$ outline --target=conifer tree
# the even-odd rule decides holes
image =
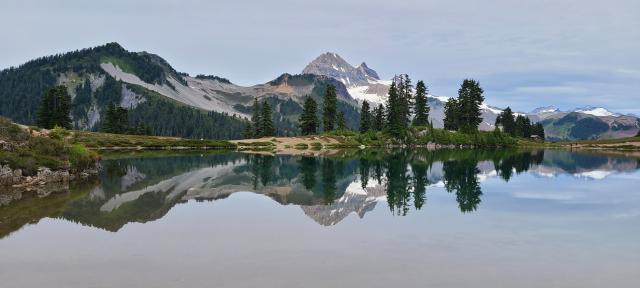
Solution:
[[[398,93],[399,97],[399,108],[401,120],[402,128],[403,133],[410,123],[412,111],[413,103],[413,86],[409,77],[408,74],[403,74],[399,76]]]
[[[307,97],[304,102],[302,115],[300,117],[300,124],[299,124],[301,131],[301,135],[311,135],[316,134],[319,125],[317,115],[317,103],[311,97]]]
[[[360,127],[360,132],[363,133],[368,131],[372,129],[371,125],[372,120],[369,103],[365,100],[362,104],[361,112]]]
[[[444,123],[444,129],[455,131],[459,129],[460,116],[459,113],[460,106],[458,100],[454,98],[450,98],[444,106],[445,111],[444,112],[445,116],[443,121]]]
[[[415,102],[415,115],[413,121],[413,125],[418,126],[424,126],[428,124],[429,120],[429,116],[430,108],[428,105],[427,98],[428,90],[426,86],[423,81],[418,81],[416,85]]]
[[[515,122],[514,115],[510,107],[508,107],[502,111],[497,117],[495,122],[496,126],[501,125],[502,127],[502,131],[512,136],[515,136]]]
[[[460,120],[458,129],[464,132],[470,132],[477,131],[479,125],[482,121],[480,106],[484,102],[483,90],[477,81],[470,79],[465,79],[462,84],[458,92],[459,114],[459,120]]]
[[[337,129],[341,131],[347,130],[348,129],[346,123],[345,116],[344,112],[340,111],[341,112],[338,112],[336,121]]]
[[[135,129],[129,129],[128,110],[124,108],[117,106],[112,103],[108,107],[103,119],[102,124],[102,131],[108,133],[121,134],[130,132],[135,135]]]
[[[261,137],[270,136],[274,136],[275,134],[275,130],[272,118],[272,109],[270,104],[265,99],[262,104],[262,111],[261,115],[262,129],[261,128],[262,133]]]
[[[332,84],[327,84],[325,91],[323,106],[323,131],[327,132],[332,131],[335,127],[337,112],[337,98],[335,86],[331,85]]]
[[[384,106],[380,103],[378,107],[374,109],[374,118],[373,122],[374,130],[378,131],[382,131],[384,128],[385,119],[384,116]]]
[[[252,107],[252,111],[251,124],[254,130],[253,133],[253,137],[257,138],[262,137],[263,131],[262,132],[263,125],[261,119],[262,108],[258,102],[257,98],[254,98],[254,102]]]
[[[245,129],[243,133],[243,138],[248,139],[253,138],[254,134],[254,130],[252,126],[251,122],[247,122],[245,126]]]
[[[68,129],[71,129],[71,121],[70,114],[71,100],[66,87],[61,85],[62,86],[56,86],[49,89],[42,98],[40,109],[38,112],[38,125],[44,128],[49,129],[53,128],[57,126]]]
[[[391,85],[388,92],[387,111],[386,110],[387,122],[387,126],[386,128],[391,135],[398,137],[402,135],[404,131],[404,123],[403,116],[402,101],[399,97],[396,81],[393,81]]]
[[[516,118],[515,123],[515,135],[518,137],[529,138],[531,135],[531,125],[530,120],[526,117],[522,115],[518,115]]]

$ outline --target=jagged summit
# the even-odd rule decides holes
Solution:
[[[357,68],[365,74],[369,79],[367,80],[380,80],[380,78],[376,71],[368,67],[365,62],[362,62]]]
[[[354,67],[336,53],[331,52],[327,52],[320,55],[306,66],[303,70],[303,74],[312,74],[328,76],[342,82],[348,87],[355,87],[368,85],[372,81],[380,80],[378,74],[364,63],[357,67]]]

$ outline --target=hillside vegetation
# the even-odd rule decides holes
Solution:
[[[23,173],[28,176],[36,174],[39,167],[45,167],[55,170],[68,170],[73,173],[78,172],[91,167],[98,159],[98,154],[88,149],[83,145],[78,143],[65,143],[63,135],[54,132],[47,136],[33,136],[28,128],[19,126],[4,118],[0,117],[0,164],[7,165],[13,169],[22,169]]]
[[[64,84],[72,97],[71,110],[72,126],[76,129],[99,131],[109,105],[122,105],[129,110],[128,116],[130,124],[135,127],[143,126],[149,128],[154,135],[176,136],[192,138],[231,139],[241,138],[244,120],[222,113],[200,110],[170,99],[138,85],[127,84],[117,80],[106,73],[101,67],[102,63],[113,63],[125,71],[135,75],[146,83],[173,86],[167,79],[172,78],[182,84],[186,84],[182,74],[178,73],[163,59],[155,55],[144,52],[129,52],[116,43],[110,43],[105,45],[36,59],[19,66],[0,71],[0,115],[10,118],[19,123],[30,125],[35,124],[42,97],[48,89],[59,84]]]

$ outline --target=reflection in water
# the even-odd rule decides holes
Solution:
[[[282,204],[292,204],[300,206],[305,214],[321,225],[334,225],[353,213],[361,217],[375,208],[379,201],[386,201],[393,215],[406,215],[413,210],[423,209],[428,205],[428,192],[433,187],[442,187],[454,196],[461,212],[468,213],[481,209],[483,193],[480,184],[486,177],[498,176],[507,182],[518,174],[526,172],[545,177],[567,174],[582,178],[601,179],[612,173],[637,170],[640,163],[635,159],[579,154],[563,151],[522,151],[508,150],[492,151],[474,150],[408,151],[360,151],[333,157],[279,156],[233,153],[195,154],[114,159],[102,161],[103,168],[96,182],[63,188],[47,197],[39,197],[32,193],[0,193],[0,239],[28,224],[37,222],[44,217],[59,218],[111,231],[117,231],[129,222],[143,223],[161,218],[175,205],[191,200],[212,201],[226,198],[235,192],[248,191],[265,195]]]

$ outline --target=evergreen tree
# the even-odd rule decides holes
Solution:
[[[243,138],[248,139],[253,138],[254,134],[254,130],[252,125],[251,122],[247,122],[245,129],[243,133]]]
[[[262,137],[263,133],[262,129],[263,127],[261,115],[262,111],[262,109],[259,103],[258,102],[257,98],[254,98],[254,102],[252,107],[252,111],[251,124],[254,130],[253,133],[253,137],[258,138]]]
[[[124,108],[117,106],[112,103],[109,105],[102,121],[102,131],[108,133],[120,134],[127,133],[135,134],[135,129],[129,129],[128,110]]]
[[[390,134],[394,136],[399,137],[404,133],[403,106],[402,101],[399,96],[396,82],[395,80],[391,85],[388,92],[387,111],[386,110],[387,122],[387,126],[386,128]]]
[[[273,124],[272,115],[272,109],[270,104],[265,100],[264,100],[262,104],[262,110],[261,117],[262,127],[261,132],[262,130],[262,137],[269,136],[274,136],[275,134],[275,129]]]
[[[300,124],[299,124],[302,135],[311,135],[316,134],[319,125],[317,115],[317,103],[310,97],[306,97],[303,107],[303,111],[300,117]]]
[[[335,86],[329,84],[326,86],[323,105],[323,131],[328,132],[333,130],[335,126],[337,113],[337,98]]]
[[[343,131],[348,129],[346,124],[344,112],[340,111],[337,116],[337,129]]]
[[[482,121],[480,106],[484,101],[483,90],[477,81],[470,79],[465,79],[462,84],[458,92],[459,114],[459,120],[460,120],[458,129],[464,132],[470,132],[477,131],[479,125]]]
[[[460,106],[458,100],[453,98],[450,98],[444,106],[445,111],[444,112],[445,116],[443,122],[444,120],[444,129],[455,131],[459,129],[460,117],[459,112]]]
[[[429,116],[430,108],[428,105],[427,98],[428,90],[426,86],[423,81],[418,81],[416,85],[415,102],[415,116],[413,120],[413,125],[418,126],[426,126],[429,122]]]
[[[502,127],[502,131],[512,136],[515,136],[515,122],[514,115],[510,107],[508,107],[502,111],[497,117],[495,122],[496,126],[501,125]]]
[[[530,138],[532,129],[530,120],[526,117],[522,115],[518,115],[516,118],[515,123],[515,135],[519,137],[528,138]]]
[[[538,122],[532,126],[532,130],[531,133],[532,135],[536,135],[542,139],[544,140],[545,138],[544,125],[543,127],[542,123]]]
[[[374,109],[373,127],[375,131],[382,131],[384,128],[385,119],[384,116],[384,106],[380,103],[378,107]]]
[[[413,86],[409,77],[406,73],[399,76],[399,84],[398,89],[400,106],[399,108],[401,120],[402,127],[402,131],[406,130],[406,129],[411,122],[411,118],[413,103]]]
[[[360,132],[363,133],[368,131],[373,128],[371,126],[372,118],[369,104],[365,99],[362,104],[361,112],[360,125]]]
[[[41,105],[38,114],[38,125],[46,129],[51,129],[57,126],[68,129],[71,129],[71,123],[70,112],[71,100],[66,87],[61,85],[62,86],[56,86],[49,89],[42,98]]]

